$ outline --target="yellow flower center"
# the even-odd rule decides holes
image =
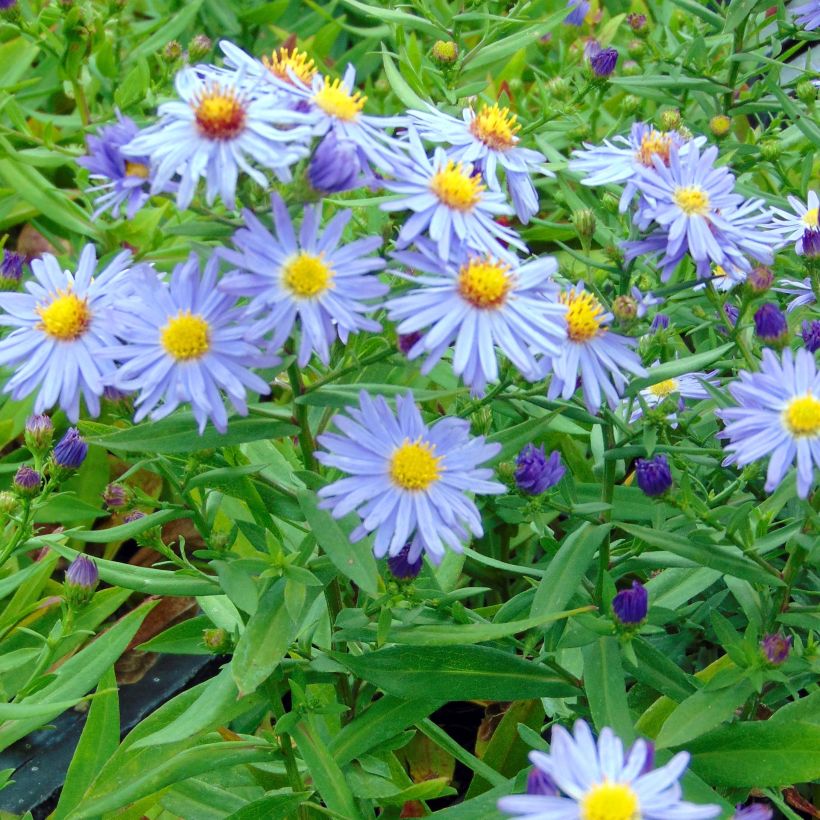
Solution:
[[[641,164],[647,167],[653,167],[653,156],[659,156],[665,165],[669,165],[669,160],[672,143],[672,136],[667,132],[659,131],[652,129],[643,135],[640,146],[636,153],[636,157]]]
[[[149,168],[145,164],[137,162],[127,161],[125,163],[125,175],[145,179],[149,177]]]
[[[725,269],[720,265],[714,265],[712,272],[713,277],[726,277],[727,273]]]
[[[39,328],[51,337],[60,341],[72,341],[77,339],[85,333],[89,326],[92,318],[86,299],[82,299],[69,290],[59,290],[53,297],[52,301],[46,306],[39,306],[35,309],[41,320]]]
[[[485,187],[481,183],[479,175],[469,175],[461,163],[449,162],[435,174],[430,183],[430,189],[442,203],[449,207],[462,212],[470,211],[481,201],[481,193]]]
[[[461,267],[458,279],[458,291],[462,297],[476,307],[481,308],[496,308],[502,306],[506,301],[508,293],[513,284],[509,266],[490,257],[478,257],[470,259],[468,263]]]
[[[809,228],[816,228],[820,227],[820,220],[819,213],[820,209],[816,208],[807,211],[802,218],[803,223]]]
[[[517,141],[516,133],[520,128],[516,115],[507,108],[500,108],[497,103],[491,106],[484,106],[471,123],[470,129],[474,136],[492,149],[499,150],[507,150],[515,145]]]
[[[425,490],[435,481],[439,478],[440,473],[439,464],[442,458],[434,456],[435,446],[423,441],[419,438],[416,442],[411,442],[407,438],[393,453],[390,461],[389,474],[394,483],[403,489],[413,491]]]
[[[359,91],[349,92],[340,79],[332,80],[325,76],[322,88],[312,97],[312,101],[327,114],[340,120],[347,121],[353,121],[357,119],[368,97],[361,95]]]
[[[218,83],[214,83],[209,88],[202,92],[194,107],[195,119],[199,131],[204,137],[214,140],[228,140],[236,138],[245,128],[246,114],[245,106],[232,89],[223,89]]]
[[[820,435],[820,400],[808,392],[806,395],[793,398],[783,412],[783,422],[788,431],[795,437],[814,437]]]
[[[630,786],[624,784],[605,782],[593,786],[580,801],[580,814],[581,820],[640,820],[641,816],[638,798]]]
[[[602,328],[604,310],[597,298],[588,291],[577,291],[573,290],[559,294],[559,300],[568,307],[566,317],[569,338],[576,342],[587,342],[596,336]]]
[[[688,186],[676,188],[673,199],[685,214],[690,215],[704,215],[708,212],[710,201],[707,192],[698,186]]]
[[[272,53],[271,57],[263,56],[262,61],[266,68],[277,77],[293,85],[292,74],[306,85],[310,85],[317,70],[313,60],[309,58],[308,54],[295,48],[291,50],[282,47]]]
[[[285,287],[296,297],[307,299],[314,297],[333,287],[334,270],[323,261],[322,254],[317,256],[301,252],[286,262],[282,270],[282,281]]]
[[[665,398],[678,389],[678,383],[676,379],[671,378],[652,385],[648,388],[649,392],[661,399]]]
[[[180,311],[177,316],[170,318],[161,331],[160,339],[165,350],[170,356],[179,361],[186,361],[200,358],[206,354],[210,348],[209,327],[207,322],[202,316],[186,311]]]

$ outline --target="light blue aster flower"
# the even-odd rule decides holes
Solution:
[[[488,191],[481,181],[481,176],[471,166],[453,162],[441,148],[437,148],[432,159],[427,156],[415,128],[408,131],[410,163],[398,171],[397,179],[385,182],[385,187],[402,195],[399,199],[384,203],[381,208],[388,211],[410,210],[414,213],[406,219],[396,243],[399,248],[406,247],[426,231],[436,244],[440,258],[449,259],[452,248],[459,244],[500,257],[510,255],[504,243],[526,251],[526,246],[516,232],[494,221],[494,215],[513,213],[501,192]]]
[[[798,198],[793,196],[788,196],[787,199],[793,210],[791,212],[778,208],[772,208],[773,221],[768,227],[785,242],[794,241],[795,252],[799,255],[803,255],[803,238],[807,230],[817,230],[820,225],[820,198],[815,190],[808,191],[807,200],[805,204]]]
[[[298,238],[282,198],[275,194],[272,198],[274,233],[269,232],[249,210],[244,212],[246,227],[237,231],[232,240],[237,250],[221,249],[220,255],[238,269],[224,276],[219,286],[222,291],[239,296],[251,297],[247,315],[257,320],[248,331],[250,337],[258,338],[273,330],[272,348],[279,348],[290,335],[298,319],[301,337],[298,354],[298,364],[305,367],[314,351],[326,365],[330,356],[330,346],[337,337],[344,343],[350,334],[360,331],[378,332],[382,325],[364,315],[374,309],[373,301],[386,294],[389,288],[373,274],[385,266],[384,260],[371,254],[381,246],[380,237],[365,237],[340,246],[341,235],[351,216],[351,211],[340,212],[328,224],[322,234],[319,230],[320,206],[306,206]]]
[[[705,400],[712,397],[703,383],[716,384],[717,371],[711,371],[707,373],[697,372],[682,374],[678,376],[659,381],[640,391],[640,395],[644,403],[650,410],[657,407],[670,398],[678,397],[678,410],[682,411],[685,407],[684,399],[694,399]],[[644,411],[641,403],[634,403],[628,423],[633,424],[643,417]],[[672,412],[666,417],[673,427],[677,426],[676,413]],[[660,362],[656,361],[649,370],[649,376],[653,376],[652,369],[659,366]]]
[[[541,364],[542,375],[553,373],[547,396],[552,400],[560,396],[565,400],[570,399],[577,389],[579,376],[586,406],[593,415],[600,410],[603,395],[612,409],[616,407],[627,383],[624,371],[641,377],[647,375],[634,349],[638,343],[633,339],[614,333],[607,326],[613,319],[612,313],[605,312],[599,300],[580,283],[560,293],[559,300],[567,306],[568,336],[560,353],[552,357],[545,357]]]
[[[374,551],[375,557],[396,556],[409,541],[408,562],[415,562],[424,551],[436,565],[441,561],[447,548],[460,553],[471,535],[479,538],[483,533],[480,514],[469,493],[498,494],[507,491],[503,485],[493,479],[493,469],[479,466],[498,454],[501,445],[486,442],[483,436],[470,437],[468,421],[446,416],[430,426],[425,424],[411,394],[397,397],[397,413],[392,412],[383,396],[372,398],[362,391],[359,408],[349,408],[346,415],[337,415],[333,421],[342,434],[328,433],[319,436],[318,441],[326,450],[317,453],[317,459],[325,465],[338,468],[349,475],[319,490],[322,508],[331,509],[334,517],[340,518],[356,510],[362,522],[349,536],[354,542],[375,531]]]
[[[430,242],[418,242],[418,252],[398,252],[393,257],[415,273],[410,275],[395,271],[396,275],[412,283],[412,288],[391,299],[385,304],[390,319],[401,322],[397,328],[398,334],[411,334],[428,328],[409,351],[409,359],[428,354],[421,371],[427,374],[453,344],[453,369],[476,394],[483,394],[487,383],[498,380],[497,347],[530,382],[539,378],[536,356],[558,355],[566,338],[565,306],[557,301],[557,288],[550,279],[557,269],[557,262],[552,257],[539,257],[523,263],[502,261],[487,255],[461,250],[449,263],[440,260]]]
[[[526,224],[538,210],[538,196],[531,179],[533,173],[554,176],[544,165],[546,157],[540,152],[518,146],[517,132],[520,128],[516,115],[507,108],[484,104],[478,114],[470,107],[464,109],[460,120],[431,107],[429,111],[408,111],[422,138],[432,142],[449,144],[448,157],[456,162],[469,163],[480,169],[490,190],[499,191],[498,168],[503,168],[507,188],[519,220]]]
[[[216,289],[219,258],[213,255],[200,275],[199,259],[193,253],[187,261],[176,266],[167,282],[161,281],[153,270],[143,270],[133,278],[131,295],[119,303],[114,317],[121,337],[128,342],[111,348],[105,354],[120,365],[112,381],[113,387],[126,391],[137,391],[135,422],[149,416],[155,420],[166,417],[181,404],[189,402],[201,434],[209,418],[220,432],[227,430],[227,414],[221,391],[225,392],[236,410],[243,415],[247,413],[246,390],[264,394],[269,392],[268,384],[248,368],[278,364],[276,357],[263,355],[257,346],[245,339],[244,312],[235,307],[235,298]]]
[[[792,297],[786,309],[787,314],[802,306],[813,305],[816,301],[816,296],[812,284],[811,278],[808,276],[801,280],[796,280],[788,278],[784,278],[779,281],[778,286],[774,288],[775,291],[786,294]]]
[[[731,454],[722,463],[744,466],[768,456],[769,460],[765,490],[772,493],[796,460],[798,496],[805,499],[814,485],[815,468],[820,467],[820,376],[814,356],[805,349],[799,349],[795,355],[787,348],[780,359],[767,347],[764,351],[760,372],[741,371],[738,379],[729,385],[729,391],[739,406],[716,410],[717,415],[727,423],[721,437],[730,440],[725,449]]]
[[[796,24],[801,26],[807,31],[813,31],[820,28],[820,0],[809,0],[798,5],[792,4],[789,11],[794,15]]]
[[[97,275],[96,249],[90,244],[84,247],[75,273],[62,270],[56,258],[49,253],[31,261],[32,279],[25,284],[26,293],[0,293],[0,324],[15,329],[0,342],[0,365],[14,366],[15,372],[3,388],[17,401],[38,390],[33,412],[40,414],[58,404],[72,422],[79,420],[81,396],[92,416],[99,415],[100,397],[114,370],[113,363],[99,355],[102,350],[117,342],[109,314],[113,300],[122,294],[123,275],[131,259],[130,251],[121,252]]]
[[[640,738],[625,752],[622,741],[606,726],[596,741],[585,721],[577,720],[572,735],[560,725],[553,726],[549,754],[533,750],[528,757],[551,788],[541,788],[534,793],[504,797],[498,803],[499,809],[523,820],[574,820],[593,817],[640,818],[644,820],[708,820],[722,814],[718,805],[699,805],[683,801],[679,781],[688,765],[690,757],[687,752],[679,752],[661,768],[653,768],[653,745]]]
[[[238,76],[185,68],[176,75],[175,88],[181,100],[160,104],[158,122],[141,132],[121,149],[126,156],[150,157],[153,194],[162,190],[178,175],[177,205],[184,210],[190,205],[200,179],[206,179],[206,204],[212,205],[218,194],[228,208],[235,208],[235,193],[239,171],[245,172],[260,185],[268,187],[266,175],[251,165],[252,161],[270,170],[282,181],[291,181],[290,167],[309,152],[303,143],[310,134],[306,128],[292,127],[283,109],[279,109],[260,83],[257,93],[248,89]]]

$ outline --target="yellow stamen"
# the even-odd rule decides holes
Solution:
[[[637,795],[629,785],[616,783],[605,782],[593,786],[581,800],[579,805],[581,820],[641,820],[639,801]]]
[[[42,320],[38,327],[51,337],[60,341],[72,341],[77,339],[85,333],[91,323],[91,313],[85,298],[82,299],[69,290],[58,290],[48,305],[36,307],[36,311]]]
[[[464,212],[472,210],[481,200],[481,193],[485,188],[478,175],[469,175],[462,164],[449,161],[431,178],[430,189],[441,202],[451,208]]]
[[[401,488],[412,491],[426,490],[440,475],[439,463],[442,457],[434,456],[435,446],[423,441],[419,438],[414,442],[410,442],[408,438],[393,452],[390,462],[389,473],[393,482]]]
[[[325,76],[322,88],[312,97],[312,101],[327,114],[340,120],[347,121],[355,121],[359,116],[367,99],[359,91],[349,92],[340,79],[332,80]]]
[[[665,398],[678,389],[678,383],[676,379],[671,378],[650,386],[648,389],[650,393],[661,399]]]
[[[705,215],[709,209],[710,201],[707,192],[698,186],[688,186],[676,188],[673,199],[685,214],[690,215]]]
[[[237,96],[235,91],[229,88],[223,89],[218,83],[214,83],[202,92],[194,105],[195,118],[198,129],[203,136],[213,140],[228,140],[236,138],[245,128],[246,112],[244,104]]]
[[[170,356],[179,361],[187,361],[200,358],[206,354],[210,348],[210,329],[208,323],[201,315],[193,314],[189,311],[180,311],[177,316],[171,317],[161,331],[160,338],[163,347]]]
[[[488,147],[497,150],[507,150],[515,145],[517,141],[516,133],[520,128],[516,115],[507,108],[500,108],[497,103],[491,106],[485,106],[475,117],[470,126],[471,132]]]
[[[811,393],[793,398],[783,412],[782,418],[785,427],[794,437],[814,437],[820,435],[820,400]]]
[[[803,223],[809,228],[816,228],[820,227],[820,220],[819,213],[820,209],[816,208],[807,211],[802,218]]]
[[[285,263],[282,270],[282,281],[285,287],[296,297],[307,299],[317,296],[329,289],[334,287],[333,282],[334,272],[332,268],[323,261],[323,254],[313,255],[304,252],[300,252]]]
[[[309,58],[308,54],[295,48],[291,50],[282,47],[272,53],[271,57],[263,56],[262,61],[266,68],[277,77],[293,85],[292,75],[306,85],[310,85],[317,70],[313,60]]]
[[[506,264],[488,257],[471,258],[460,270],[458,281],[458,291],[462,297],[476,307],[485,309],[501,307],[506,302],[508,293],[513,283],[510,273],[510,267]]]
[[[127,161],[125,163],[125,172],[126,176],[131,176],[146,179],[149,175],[149,168],[145,164],[137,162]]]
[[[574,288],[568,292],[562,292],[559,296],[559,300],[568,306],[566,317],[568,328],[568,335],[571,340],[577,342],[587,342],[606,329],[602,327],[604,310],[597,298],[588,291],[576,291]]]
[[[652,129],[643,135],[640,146],[636,153],[636,157],[641,164],[647,167],[653,167],[653,157],[656,156],[660,157],[663,163],[668,166],[672,141],[672,136],[667,132]]]
[[[712,275],[717,278],[724,277],[728,275],[725,269],[720,265],[714,265],[712,271]]]

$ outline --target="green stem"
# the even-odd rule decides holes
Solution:
[[[325,595],[331,627],[331,632],[339,615],[344,608],[344,604],[340,585],[337,577],[334,577],[330,584],[325,587]],[[337,695],[340,701],[348,707],[349,711],[345,719],[351,720],[355,711],[355,704],[349,682],[346,673],[342,673],[336,677]]]
[[[303,394],[311,393],[326,384],[335,381],[344,376],[350,373],[358,371],[367,366],[383,360],[395,354],[396,351],[391,347],[373,354],[355,362],[355,363],[327,374],[309,385],[303,388]]]
[[[78,111],[82,122],[84,126],[90,125],[90,113],[87,99],[81,83],[77,80],[72,80],[72,86]]]
[[[293,394],[294,415],[300,428],[299,441],[304,463],[305,469],[310,470],[316,470],[316,462],[314,454],[315,445],[309,424],[307,405],[299,403],[295,400],[306,392],[298,366],[294,360],[287,370]]]
[[[289,734],[282,732],[277,735],[284,762],[289,785],[294,793],[304,792],[305,788],[293,750],[293,745]],[[271,707],[277,721],[286,715],[282,699],[279,681],[271,681]],[[308,813],[301,805],[298,809],[298,817],[302,820],[306,820],[310,817]]]
[[[614,495],[616,460],[605,460],[601,501],[609,506],[600,513],[600,523],[608,523],[611,518],[611,506]],[[599,550],[599,561],[596,585],[596,600],[603,608],[604,579],[610,563],[610,531],[608,530]],[[605,445],[605,450],[610,450],[615,448],[614,430],[611,424],[607,423],[604,427]]]

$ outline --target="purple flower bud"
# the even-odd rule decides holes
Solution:
[[[729,321],[732,326],[736,325],[739,317],[739,311],[737,307],[732,304],[728,303],[723,306],[724,313],[726,317]]]
[[[646,618],[648,609],[648,593],[644,586],[637,581],[633,581],[630,589],[622,590],[616,594],[612,601],[612,608],[616,618],[622,625],[631,626],[639,624]]]
[[[661,329],[668,329],[670,321],[668,315],[659,312],[653,319],[650,325],[650,330],[653,332],[657,332]]]
[[[753,292],[758,293],[764,293],[772,286],[773,280],[773,274],[771,270],[763,266],[757,266],[748,274],[747,283]]]
[[[815,258],[820,257],[820,228],[807,228],[804,232],[800,242],[801,246],[801,250],[800,255],[810,258]]]
[[[16,252],[3,249],[0,261],[0,290],[15,290],[18,288],[23,271],[24,257]]]
[[[517,487],[529,495],[538,495],[557,484],[564,475],[566,471],[561,461],[561,457],[559,451],[553,451],[547,459],[543,446],[539,448],[530,443],[523,448],[516,459],[516,470],[514,476]]]
[[[647,19],[644,14],[635,13],[627,14],[626,21],[634,32],[642,32],[646,27]]]
[[[603,48],[590,57],[590,63],[592,70],[596,76],[603,78],[609,77],[615,69],[618,58],[618,53],[616,49],[612,48]]]
[[[53,435],[53,423],[49,416],[42,414],[36,414],[29,417],[26,423],[24,434],[26,445],[33,453],[45,453],[51,446]]]
[[[755,332],[762,341],[768,343],[776,343],[782,341],[788,333],[788,324],[785,316],[778,306],[772,303],[765,303],[754,313]]]
[[[361,167],[357,146],[351,141],[338,138],[331,130],[315,149],[308,168],[308,178],[312,187],[317,191],[324,194],[335,193],[359,187]]]
[[[527,778],[526,792],[528,795],[551,796],[559,796],[559,790],[550,775],[535,767],[530,772]]]
[[[142,511],[136,510],[126,515],[123,519],[124,523],[132,523],[145,517],[146,514]]]
[[[650,459],[637,459],[635,467],[638,486],[647,496],[659,496],[669,490],[672,484],[672,475],[667,459],[663,454],[658,454]]]
[[[32,497],[38,494],[42,483],[42,478],[39,472],[26,465],[22,465],[16,472],[13,482],[14,489],[21,495],[25,496]]]
[[[736,807],[736,811],[731,820],[772,820],[773,815],[773,811],[771,807],[765,804],[759,803],[755,803],[743,808],[739,803]]]
[[[400,352],[406,356],[420,339],[422,338],[422,333],[417,331],[409,334],[399,335],[397,342]]]
[[[99,582],[99,574],[95,562],[81,553],[74,559],[66,571],[65,578],[66,589],[70,597],[77,602],[84,602],[88,600]]]
[[[88,448],[87,444],[80,434],[77,428],[71,427],[53,449],[53,461],[60,467],[68,469],[75,469],[79,468],[85,459],[87,454]]]
[[[778,666],[785,662],[791,650],[793,640],[791,636],[786,637],[780,633],[772,633],[764,636],[761,642],[761,647],[768,662],[773,665]]]
[[[813,353],[820,349],[820,320],[812,320],[811,322],[805,320],[802,326],[802,337],[806,348],[809,352]]]
[[[387,558],[388,567],[391,573],[396,579],[405,581],[415,579],[421,570],[423,561],[420,553],[414,561],[410,561],[408,557],[411,549],[411,543],[406,543],[396,556],[391,556]]]
[[[570,13],[564,18],[564,24],[579,27],[583,25],[587,14],[589,12],[590,4],[587,0],[568,0],[567,7],[571,9]]]
[[[126,506],[131,498],[127,488],[119,484],[113,483],[109,483],[106,487],[102,495],[103,502],[108,509],[117,509]]]

